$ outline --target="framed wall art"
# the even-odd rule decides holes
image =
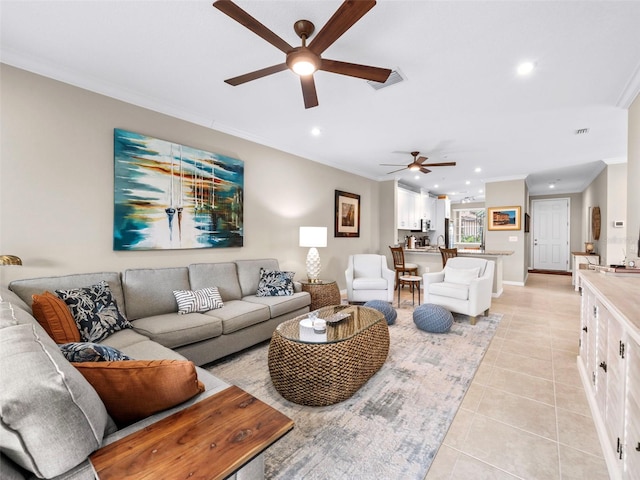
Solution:
[[[341,191],[335,189],[335,224],[334,237],[360,237],[360,195]]]
[[[521,230],[521,206],[508,206],[506,207],[494,207],[488,208],[487,216],[488,218],[488,230]]]
[[[113,249],[119,250],[190,249],[198,248],[239,247],[243,245],[243,209],[244,161],[120,129],[114,129],[114,218]]]
[[[525,213],[524,218],[524,231],[525,233],[529,233],[530,231],[530,217],[528,213]]]

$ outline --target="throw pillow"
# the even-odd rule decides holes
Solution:
[[[173,291],[175,297],[179,308],[178,314],[184,314],[196,312],[204,312],[223,307],[223,302],[218,290],[217,287],[209,287],[193,291],[189,290],[179,290]]]
[[[132,360],[131,358],[120,351],[112,347],[95,343],[87,342],[75,342],[71,343],[66,343],[59,346],[62,353],[69,362],[88,362],[115,361]]]
[[[204,391],[206,387],[198,380],[194,362],[182,360],[133,360],[124,362],[97,362],[75,363],[74,365],[95,389],[105,405],[108,412],[117,424],[122,427],[179,404]]]
[[[471,281],[478,278],[480,270],[480,268],[478,267],[470,269],[462,269],[446,267],[444,269],[445,273],[444,282],[451,283],[459,284],[470,285]]]
[[[36,319],[49,335],[57,344],[61,344],[80,341],[80,333],[71,312],[64,301],[52,293],[47,291],[40,295],[36,294],[32,295],[32,310],[33,314]]]
[[[267,270],[260,268],[260,278],[257,291],[255,295],[259,297],[272,296],[286,296],[294,294],[294,287],[293,280],[295,273],[283,271]]]
[[[88,287],[66,290],[56,290],[56,294],[68,305],[80,332],[81,339],[86,342],[100,342],[113,333],[126,328],[132,328],[131,324],[121,313],[106,281],[103,281],[95,285]]]

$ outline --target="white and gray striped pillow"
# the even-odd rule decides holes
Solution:
[[[198,312],[204,312],[223,307],[223,302],[218,290],[217,287],[209,287],[193,291],[189,290],[179,290],[173,291],[175,297],[179,308],[178,314],[184,314]]]

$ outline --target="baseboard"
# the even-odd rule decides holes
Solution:
[[[520,286],[525,286],[525,282],[519,282],[509,281],[503,280],[503,284],[509,285]]]
[[[492,293],[492,297],[494,298],[498,298],[502,295],[503,291],[502,287],[498,292]]]

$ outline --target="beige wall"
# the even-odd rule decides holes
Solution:
[[[527,273],[525,257],[526,253],[524,228],[522,219],[520,230],[502,231],[486,231],[486,249],[496,251],[514,251],[513,255],[504,257],[504,266],[503,279],[506,284],[524,285]],[[489,182],[485,184],[485,207],[489,207],[521,206],[521,215],[524,216],[527,194],[525,179],[497,182]],[[516,241],[509,241],[512,237]]]
[[[91,271],[121,271],[127,268],[179,266],[195,262],[214,262],[245,258],[276,257],[282,268],[296,271],[296,279],[304,279],[307,248],[298,247],[298,227],[302,225],[328,226],[328,247],[319,249],[322,262],[321,277],[336,280],[344,288],[344,271],[348,254],[380,251],[379,183],[228,135],[1,64],[0,69],[1,116],[0,137],[0,253],[19,255],[25,264],[21,267],[0,267],[0,284],[5,285],[13,279]],[[116,127],[239,158],[245,162],[244,247],[236,248],[125,252],[113,252],[113,131]],[[361,194],[361,238],[334,238],[334,189]]]
[[[640,240],[640,188],[638,187],[640,184],[640,96],[638,96],[632,104],[629,110],[628,122],[628,153],[627,176],[627,247],[628,257],[637,259],[640,255],[638,251]]]
[[[608,172],[607,215],[608,222],[602,224],[602,228],[603,232],[606,237],[606,258],[608,263],[619,264],[625,260],[627,252],[627,229],[626,225],[627,211],[627,182],[626,178],[627,174],[627,163],[613,164],[607,167]],[[625,227],[614,227],[614,221],[624,221]]]

